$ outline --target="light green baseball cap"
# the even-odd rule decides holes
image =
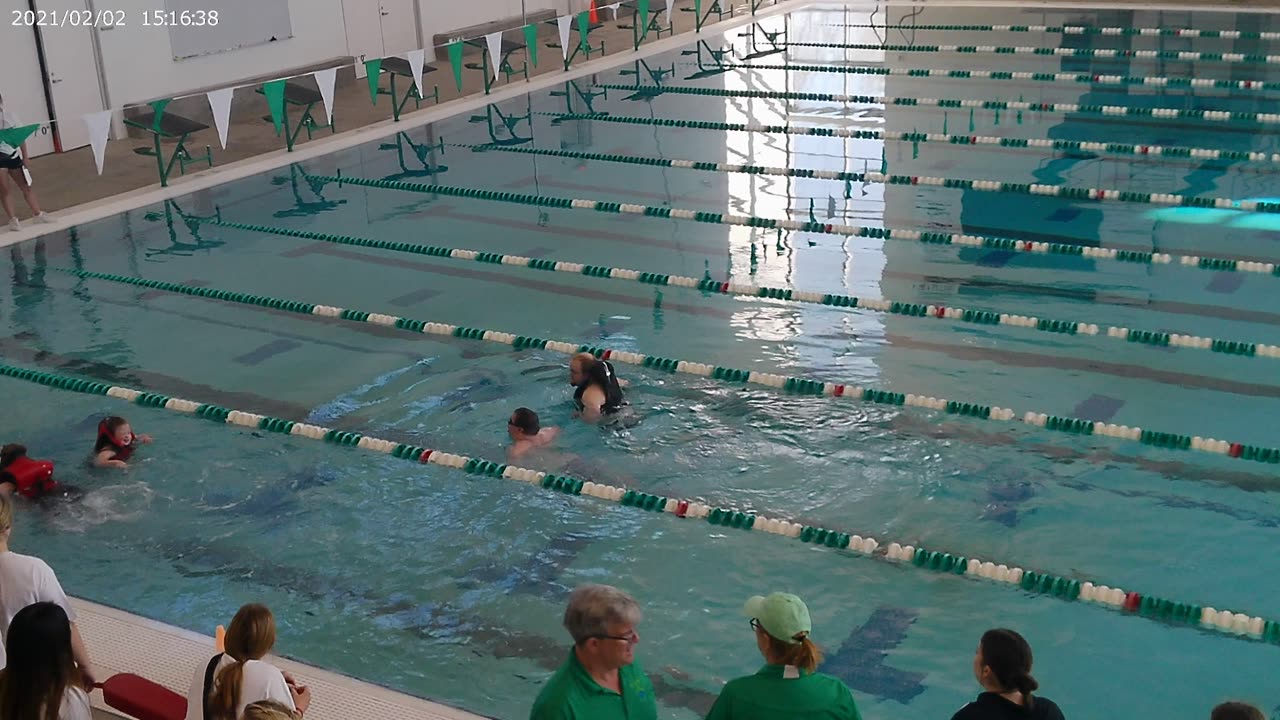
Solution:
[[[758,621],[767,633],[774,638],[789,644],[798,644],[797,635],[811,633],[811,617],[806,606],[800,598],[794,595],[782,593],[774,593],[766,597],[754,596],[747,601],[744,608],[745,615]]]

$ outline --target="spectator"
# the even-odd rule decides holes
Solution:
[[[75,622],[76,616],[52,569],[40,559],[11,552],[9,546],[12,529],[14,501],[7,495],[0,494],[0,638],[6,641],[10,622],[26,606],[40,602],[51,602],[61,607],[69,619],[72,656],[86,685],[93,685],[94,679],[86,650]],[[4,665],[4,653],[0,651],[0,666]]]
[[[5,644],[9,664],[0,674],[0,716],[6,720],[92,720],[92,713],[86,688],[91,687],[76,666],[72,648],[72,627],[67,614],[60,605],[50,602],[38,602],[24,608],[14,616],[9,626]]]
[[[974,675],[984,690],[975,701],[968,704],[955,714],[951,720],[1064,720],[1064,716],[1056,704],[1046,698],[1033,698],[1031,693],[1039,688],[1038,683],[1031,674],[1033,660],[1032,651],[1026,640],[1016,632],[1006,629],[994,629],[986,632],[981,639],[973,660]]]
[[[1266,720],[1262,711],[1254,706],[1243,702],[1229,701],[1220,704],[1213,709],[1211,715],[1211,720]]]
[[[18,148],[0,140],[0,203],[9,219],[8,223],[10,230],[17,231],[21,229],[21,224],[17,217],[11,196],[3,174],[8,174],[12,181],[20,191],[36,219],[42,222],[52,222],[51,218],[41,210],[25,171],[25,159],[28,153],[25,141]],[[21,127],[21,121],[13,111],[4,109],[3,97],[0,95],[0,130]]]
[[[245,717],[246,706],[264,700],[273,700],[301,716],[309,706],[311,698],[309,689],[297,683],[291,676],[262,660],[273,648],[276,640],[276,630],[273,616],[268,608],[259,604],[247,604],[239,609],[228,629],[225,640],[225,652],[215,656],[195,673],[189,693],[186,720],[239,720]]]
[[[640,641],[636,628],[642,618],[640,608],[632,597],[614,587],[602,585],[583,585],[571,594],[563,621],[574,642],[565,662],[549,680],[533,703],[530,720],[657,720],[657,707],[653,686],[634,656],[634,645]]]
[[[262,700],[246,706],[244,714],[244,720],[298,720],[301,716],[295,711],[291,710],[283,704],[272,700]]]
[[[775,593],[765,597],[756,596],[747,601],[744,612],[751,621],[758,647],[766,662],[765,666],[755,674],[733,680],[724,687],[707,717],[711,720],[765,720],[784,717],[796,720],[861,720],[849,688],[837,678],[815,672],[822,659],[821,649],[810,639],[811,621],[806,605],[795,595]]]

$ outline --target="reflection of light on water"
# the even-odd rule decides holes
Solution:
[[[1151,210],[1144,217],[1158,221],[1192,225],[1215,225],[1232,228],[1250,230],[1280,231],[1280,214],[1215,208],[1174,207]],[[1245,198],[1257,202],[1280,203],[1280,198],[1266,197]],[[1241,200],[1235,201],[1237,207]]]

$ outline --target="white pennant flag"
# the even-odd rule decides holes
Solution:
[[[556,18],[559,32],[560,44],[565,61],[567,62],[569,57],[569,40],[571,24],[573,20],[573,15],[567,15]]]
[[[675,0],[666,0],[665,15],[665,20],[668,28],[672,28],[672,13]]]
[[[98,174],[102,175],[105,157],[105,151],[112,120],[112,113],[109,109],[98,112],[90,113],[83,116],[88,129],[91,144],[97,168]]]
[[[321,94],[326,114],[327,124],[331,125],[334,105],[334,92],[337,68],[335,67],[315,71],[313,75],[316,81],[318,89]]]
[[[617,21],[618,19],[620,8],[620,2],[615,2],[605,7],[612,11],[614,21]]]
[[[207,92],[207,98],[210,106],[222,149],[226,150],[229,125],[229,118],[234,88],[225,88]]]
[[[423,86],[423,69],[425,58],[425,50],[421,49],[415,49],[408,52],[406,57],[413,75],[415,86],[420,97],[425,97],[425,89]]]
[[[501,63],[502,31],[486,34],[486,41],[493,71],[494,79],[498,79],[499,67]]]

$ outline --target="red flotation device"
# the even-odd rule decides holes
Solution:
[[[115,455],[114,459],[123,462],[128,462],[136,446],[136,435],[132,435],[126,443],[119,443],[107,426],[107,420],[103,419],[98,425],[98,439],[95,445],[95,454],[107,449],[112,449]]]
[[[54,465],[51,461],[43,460],[33,460],[24,454],[14,459],[3,471],[13,477],[18,493],[27,498],[36,498],[51,492],[57,489],[58,483],[52,479]]]
[[[110,707],[138,720],[184,720],[187,708],[186,698],[164,687],[137,675],[125,673],[113,676],[101,684],[105,702]]]

